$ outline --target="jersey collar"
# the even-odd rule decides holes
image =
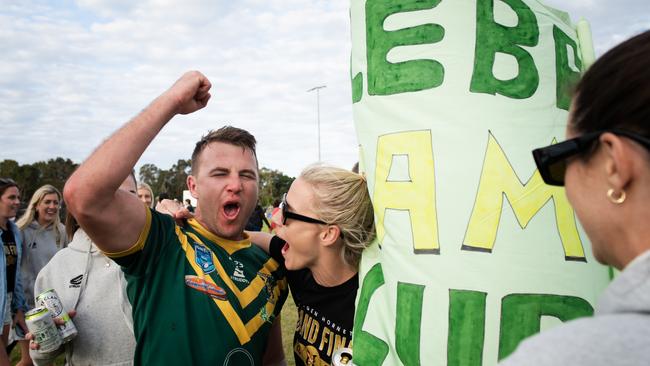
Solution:
[[[244,232],[244,239],[239,241],[235,241],[223,238],[218,236],[211,232],[203,226],[195,219],[188,219],[188,223],[197,233],[218,245],[227,251],[229,255],[233,254],[235,251],[246,248],[251,247],[250,236]]]

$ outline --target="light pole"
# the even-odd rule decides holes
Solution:
[[[320,122],[319,93],[320,89],[326,88],[326,85],[320,85],[322,86],[317,86],[312,88],[306,91],[309,92],[316,91],[317,97],[317,121],[318,141],[318,161],[321,161],[321,157],[320,136]]]

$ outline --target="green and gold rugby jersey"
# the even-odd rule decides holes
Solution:
[[[147,209],[146,225],[137,242],[133,247],[123,252],[106,254],[122,266],[127,282],[127,293],[133,309],[134,331],[137,343],[135,354],[135,365],[261,365],[270,329],[287,296],[287,286],[283,271],[278,263],[247,239],[236,242],[217,237],[194,220],[182,227],[175,224],[171,217]]]

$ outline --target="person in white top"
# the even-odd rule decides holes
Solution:
[[[119,266],[103,254],[79,226],[73,216],[68,213],[66,220],[66,229],[73,238],[68,247],[58,252],[40,272],[36,280],[34,288],[36,294],[49,289],[54,289],[57,293],[66,309],[74,314],[73,321],[79,334],[69,343],[63,345],[54,352],[46,353],[39,351],[37,343],[32,341],[30,355],[36,365],[50,365],[58,355],[65,353],[68,365],[132,365],[136,342],[132,327],[131,307],[126,297],[125,290],[126,282]],[[120,189],[136,194],[135,178],[131,175],[121,184]],[[32,339],[32,335],[28,334],[25,338]]]

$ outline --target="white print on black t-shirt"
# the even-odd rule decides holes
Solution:
[[[351,331],[342,327],[324,316],[319,316],[317,311],[307,306],[299,307],[296,331],[298,338],[293,350],[304,360],[306,365],[308,360],[313,362],[314,352],[314,348],[322,355],[330,358],[333,352],[340,347],[349,347],[351,342]]]

